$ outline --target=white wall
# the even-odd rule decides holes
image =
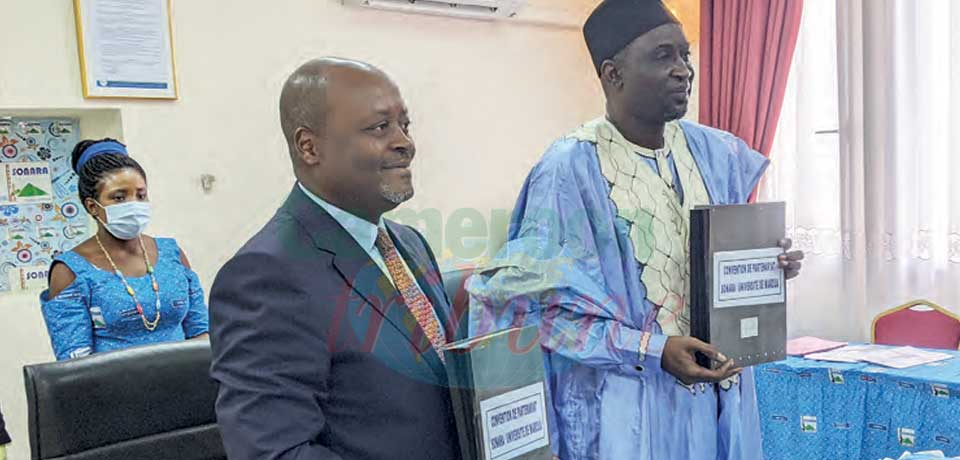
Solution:
[[[601,112],[600,92],[577,30],[479,22],[348,9],[333,0],[220,1],[193,0],[173,2],[174,34],[181,99],[175,102],[85,101],[82,97],[71,0],[0,0],[0,14],[9,19],[0,30],[0,41],[5,61],[0,67],[0,114],[12,108],[118,108],[122,117],[122,136],[148,172],[156,216],[150,233],[177,237],[208,287],[220,265],[269,218],[291,188],[293,178],[279,128],[276,105],[282,80],[303,60],[329,54],[369,60],[395,76],[411,108],[419,151],[414,167],[417,196],[406,207],[416,210],[435,208],[445,220],[457,208],[473,208],[488,217],[493,209],[509,210],[527,172],[552,139]],[[0,297],[0,310],[5,318],[0,327],[0,402],[14,440],[11,459],[29,458],[21,365],[53,359],[34,293]],[[212,194],[202,193],[198,177],[205,172],[218,177]]]

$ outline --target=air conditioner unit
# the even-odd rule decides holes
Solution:
[[[439,15],[476,19],[490,20],[514,17],[522,8],[527,0],[390,0],[342,0],[343,4],[400,12]]]

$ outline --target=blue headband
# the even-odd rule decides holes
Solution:
[[[81,156],[76,165],[76,172],[79,173],[84,165],[86,163],[94,157],[104,154],[117,154],[125,156],[129,156],[126,147],[121,143],[113,141],[101,141],[103,142],[98,142],[87,148]]]

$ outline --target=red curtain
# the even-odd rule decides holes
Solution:
[[[786,85],[802,17],[803,0],[701,0],[700,69],[700,123],[733,133],[743,139],[754,149],[769,157],[780,114]]]

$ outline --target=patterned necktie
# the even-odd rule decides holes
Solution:
[[[413,278],[409,275],[395,246],[385,229],[379,228],[376,242],[376,247],[384,258],[389,274],[407,306],[419,325],[424,331],[430,342],[442,361],[445,361],[440,348],[447,343],[444,334],[436,317],[431,303],[421,290]]]

